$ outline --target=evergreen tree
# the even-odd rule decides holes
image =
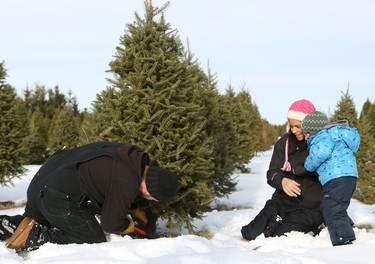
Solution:
[[[256,148],[257,151],[265,151],[267,150],[277,141],[279,133],[275,127],[275,126],[270,125],[268,121],[264,119],[262,119],[261,124],[261,129],[262,133],[261,135],[261,139],[258,146]]]
[[[229,85],[224,96],[221,98],[222,108],[226,109],[229,113],[230,126],[233,130],[233,136],[231,140],[231,143],[234,149],[233,150],[233,163],[236,169],[236,167],[238,163],[239,157],[238,159],[239,155],[238,151],[239,149],[238,128],[236,120],[236,119],[239,114],[238,109],[235,105],[235,97],[236,95],[232,86]]]
[[[23,135],[22,130],[23,125],[24,125],[22,117],[25,113],[20,113],[16,103],[17,99],[15,89],[5,81],[7,74],[6,70],[4,67],[4,62],[0,62],[0,67],[0,139],[0,185],[4,186],[10,184],[13,179],[19,176],[24,170],[22,166],[23,151],[21,147],[21,143]]]
[[[331,121],[335,121],[342,120],[344,119],[349,121],[349,125],[352,127],[357,127],[358,125],[358,113],[357,113],[353,99],[350,95],[349,92],[349,87],[344,94],[343,92],[340,100],[337,104],[337,106],[333,115],[331,118]]]
[[[224,105],[230,112],[230,118],[232,126],[234,130],[235,137],[232,139],[232,143],[236,148],[236,153],[234,161],[237,168],[244,172],[249,171],[245,166],[254,155],[257,150],[256,145],[261,141],[262,127],[262,122],[256,106],[252,104],[250,95],[247,91],[243,90],[237,95],[235,93],[232,87],[229,85],[224,98]]]
[[[26,155],[26,164],[42,164],[48,158],[49,154],[47,148],[48,140],[49,120],[43,115],[38,106],[33,113],[30,113],[29,122],[29,131],[28,136],[24,138],[23,143]]]
[[[252,101],[250,93],[245,89],[244,85],[242,89],[237,96],[239,105],[243,113],[244,118],[247,131],[247,137],[245,134],[244,140],[245,144],[243,145],[244,149],[244,154],[245,152],[244,158],[248,160],[243,163],[248,163],[255,153],[256,152],[261,150],[262,132],[262,122],[258,108]]]
[[[53,154],[55,152],[60,149],[66,148],[70,149],[79,146],[79,129],[77,123],[77,119],[74,114],[74,110],[71,106],[66,106],[55,114],[49,130],[48,145],[49,154]]]
[[[369,112],[372,105],[372,104],[369,99],[367,99],[362,108],[360,115],[359,121],[361,121],[364,115],[366,115],[368,117]]]
[[[77,138],[77,131],[83,121],[81,114],[78,110],[78,105],[75,98],[69,90],[68,97],[61,93],[58,86],[48,90],[42,85],[36,85],[34,90],[27,88],[24,92],[24,103],[28,112],[29,120],[28,124],[29,132],[22,145],[27,149],[28,154],[26,162],[29,164],[41,164],[57,149],[59,149],[61,144],[67,147],[77,146],[78,139]],[[59,116],[59,120],[55,120],[59,115],[59,111],[69,111],[64,108],[70,108],[69,113],[65,112],[68,116]],[[66,131],[65,135],[56,131],[62,129]],[[69,125],[72,130],[67,130]],[[65,125],[60,119],[64,119]],[[54,127],[50,128],[53,123]],[[58,123],[57,127],[54,125]],[[70,142],[67,140],[73,140]],[[49,131],[53,134],[48,133]]]
[[[208,69],[207,83],[202,91],[201,97],[203,100],[203,115],[206,116],[207,122],[205,128],[207,134],[211,139],[211,144],[213,147],[212,155],[214,164],[214,171],[213,184],[216,197],[222,197],[234,191],[236,184],[231,176],[235,168],[236,147],[232,144],[232,140],[235,136],[235,132],[232,126],[230,113],[228,109],[223,106],[223,97],[218,93],[216,76],[211,74],[210,69]]]
[[[160,8],[153,6],[151,0],[145,0],[145,16],[143,20],[136,12],[136,19],[134,23],[128,25],[128,31],[121,37],[114,60],[110,62],[110,70],[114,75],[116,79],[110,79],[111,87],[97,96],[97,100],[93,104],[95,112],[93,120],[105,121],[105,124],[94,122],[91,129],[98,132],[100,139],[122,142],[129,142],[138,145],[149,153],[155,165],[168,168],[180,175],[180,186],[177,199],[168,203],[152,203],[143,199],[139,201],[147,212],[149,221],[148,226],[148,233],[153,234],[156,229],[156,221],[159,216],[168,219],[168,226],[175,226],[180,227],[184,224],[192,233],[193,227],[190,220],[195,217],[201,217],[203,213],[202,208],[213,200],[215,192],[212,186],[213,166],[211,141],[205,130],[206,117],[202,115],[202,105],[200,96],[201,82],[201,75],[187,57],[176,31],[171,29],[169,23],[165,22],[163,13],[169,3]],[[155,19],[160,15],[160,21]]]
[[[93,103],[94,112],[87,116],[84,121],[81,130],[81,142],[85,144],[89,143],[93,141],[115,141],[116,139],[112,137],[112,133],[113,127],[110,125],[113,121],[113,116],[116,115],[116,107],[115,102],[116,98],[115,93],[115,89],[112,87],[110,87],[96,95],[96,99]],[[126,105],[122,106],[126,108]]]
[[[34,90],[33,90],[28,87],[25,89],[24,94],[25,102],[29,110],[32,112],[36,111],[38,109],[43,113],[47,112],[46,111],[47,99],[46,100],[47,92],[45,86],[37,85],[36,85]]]
[[[44,114],[48,119],[52,120],[56,113],[66,106],[68,102],[65,95],[61,93],[58,86],[55,86],[54,89],[49,89],[47,90],[48,98],[46,101],[44,109],[41,109]],[[71,96],[71,92],[69,90],[69,96]]]
[[[90,112],[85,108],[80,114],[79,133],[79,145],[83,145],[92,142],[89,140],[95,138],[94,134],[93,134],[92,130],[88,129],[93,122],[93,115],[95,115],[91,112]]]
[[[363,115],[366,115],[366,119],[370,126],[370,130],[369,132],[372,136],[374,139],[375,135],[375,102],[373,103],[372,103],[368,100],[367,100],[364,105],[361,112],[361,120]]]
[[[354,195],[355,198],[365,203],[370,204],[375,204],[375,141],[373,136],[370,132],[372,128],[371,124],[368,120],[368,116],[365,114],[363,114],[359,124],[359,132],[361,136],[361,142],[359,150],[356,155],[359,177],[357,184],[357,189]]]

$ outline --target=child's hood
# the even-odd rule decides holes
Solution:
[[[355,153],[357,152],[359,147],[360,141],[360,136],[357,129],[355,128],[350,127],[341,123],[332,123],[327,126],[327,131],[330,135],[333,141],[337,141],[341,140]]]

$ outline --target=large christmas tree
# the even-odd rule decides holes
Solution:
[[[184,50],[176,30],[172,30],[169,24],[164,21],[164,11],[168,4],[160,8],[152,6],[152,1],[145,1],[145,17],[141,18],[136,12],[134,23],[128,25],[126,33],[120,38],[120,42],[113,60],[109,65],[114,77],[108,81],[112,84],[99,95],[93,105],[95,111],[87,131],[95,131],[96,137],[91,132],[92,140],[107,140],[119,142],[128,142],[138,145],[149,153],[155,165],[165,167],[177,173],[180,177],[180,187],[176,199],[168,203],[158,203],[146,201],[140,202],[142,207],[147,210],[149,219],[148,230],[149,234],[155,232],[155,224],[158,217],[169,218],[168,226],[184,226],[192,231],[191,221],[192,217],[200,217],[204,206],[211,202],[215,196],[213,173],[214,164],[212,156],[213,147],[211,137],[206,133],[207,118],[203,111],[203,91],[207,85],[207,78],[197,65],[189,53]]]

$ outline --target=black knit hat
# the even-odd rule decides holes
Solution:
[[[304,133],[308,133],[311,135],[313,135],[320,131],[322,128],[328,124],[328,120],[327,116],[323,113],[318,111],[314,111],[314,112],[309,113],[303,120],[301,124],[301,129]]]
[[[146,186],[147,190],[150,194],[153,197],[159,201],[167,201],[172,199],[175,195],[177,191],[178,184],[179,178],[176,174],[166,169],[154,166],[150,166],[147,173],[146,178]]]

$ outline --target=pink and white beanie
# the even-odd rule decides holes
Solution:
[[[305,116],[312,112],[316,110],[314,105],[309,101],[305,99],[301,99],[294,102],[290,107],[287,114],[287,118],[289,119],[293,119],[301,121],[305,118]]]
[[[293,119],[298,120],[302,122],[305,117],[316,110],[314,105],[309,101],[305,99],[301,99],[294,102],[290,107],[287,114],[287,118],[289,119]],[[285,151],[285,161],[281,170],[289,172],[290,170],[291,172],[291,166],[288,160],[288,155],[289,137],[286,142]],[[286,128],[287,133],[289,130],[289,122],[288,122]]]

